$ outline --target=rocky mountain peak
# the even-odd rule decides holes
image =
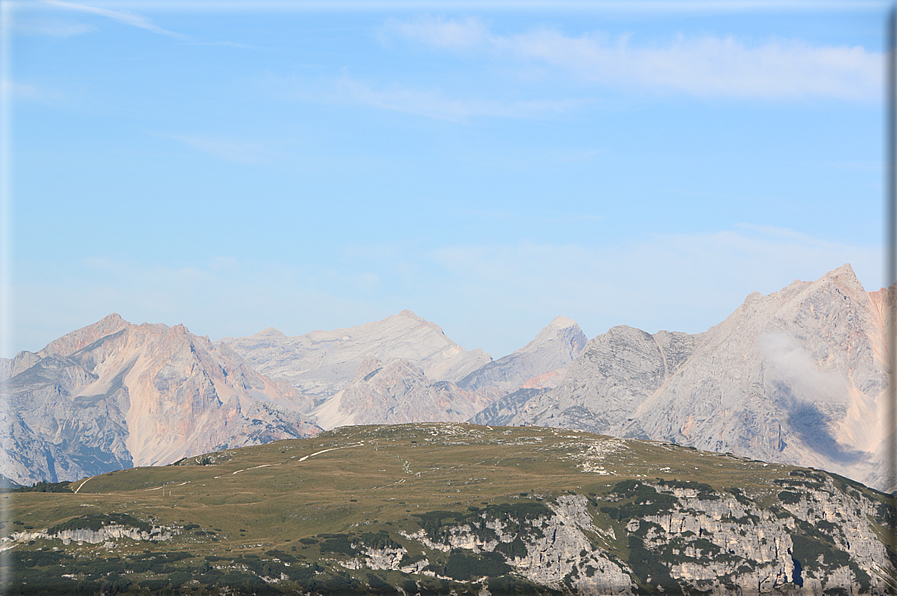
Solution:
[[[375,373],[383,368],[383,362],[377,358],[371,355],[369,355],[363,358],[356,374],[353,382],[357,382],[367,380]]]
[[[845,264],[825,274],[820,281],[828,279],[850,284],[860,284],[860,283],[852,267],[849,263],[845,263]]]
[[[417,315],[409,309],[405,309],[400,312],[398,316],[402,316],[416,320],[422,323],[428,323],[425,319]]]
[[[51,342],[38,353],[42,358],[52,354],[69,355],[91,344],[99,339],[131,326],[131,324],[123,319],[116,313],[112,313],[97,322],[67,334]]]
[[[276,439],[307,436],[319,430],[295,411],[310,406],[291,386],[268,379],[250,368],[241,357],[225,346],[217,347],[205,338],[191,334],[184,325],[131,324],[115,314],[54,341],[38,354],[14,361],[9,380],[9,431],[16,439],[14,446],[9,436],[1,436],[5,457],[0,459],[0,474],[29,484],[38,480],[73,479],[95,473],[139,465],[166,464],[188,455],[208,452],[220,447],[261,443]]]
[[[398,316],[408,318],[413,320],[417,322],[421,325],[426,326],[436,331],[441,335],[445,336],[445,334],[441,327],[437,324],[433,322],[427,320],[417,315],[410,310],[406,309],[400,312]]]
[[[549,325],[545,328],[552,328],[559,329],[568,327],[579,326],[576,322],[568,317],[562,315],[554,318]]]
[[[363,361],[352,383],[311,411],[320,426],[327,429],[348,425],[373,424],[400,424],[415,421],[442,421],[459,422],[467,420],[488,404],[481,396],[463,391],[453,383],[445,381],[433,383],[418,364],[407,359],[394,358],[384,362],[369,355]]]
[[[503,423],[568,427],[621,436],[640,437],[689,445],[702,449],[735,453],[761,460],[801,464],[826,469],[888,490],[880,476],[883,432],[875,423],[881,418],[887,380],[884,370],[882,294],[866,292],[848,263],[813,281],[797,281],[767,296],[754,291],[725,321],[698,335],[662,331],[653,335],[628,326],[615,327],[590,341],[558,387],[504,408],[514,416],[502,418]]]
[[[505,395],[522,387],[552,387],[559,383],[565,370],[579,355],[587,344],[587,339],[578,325],[570,318],[559,316],[541,330],[532,341],[522,348],[471,373],[458,383],[461,388],[495,398]]]
[[[251,337],[258,338],[280,338],[287,337],[284,333],[272,326],[260,331]]]
[[[527,352],[546,347],[549,342],[562,342],[566,344],[563,348],[559,346],[551,346],[555,350],[562,349],[569,355],[571,360],[579,354],[587,342],[586,337],[576,322],[566,317],[560,316],[555,318],[552,322],[541,330],[532,341],[515,353]]]

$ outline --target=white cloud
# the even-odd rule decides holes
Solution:
[[[183,40],[189,40],[189,36],[167,30],[154,24],[150,19],[136,13],[118,10],[114,10],[59,0],[44,0],[45,3],[55,7],[98,15],[114,20],[120,23],[139,28],[161,35]]]
[[[381,37],[388,39],[390,34],[395,34],[422,42],[433,47],[456,50],[463,49],[473,49],[481,46],[490,40],[490,36],[487,26],[478,19],[470,17],[463,20],[451,20],[439,18],[420,18],[409,21],[402,21],[398,19],[389,19],[381,31]]]
[[[850,390],[844,378],[835,370],[818,369],[816,360],[808,350],[793,336],[783,332],[767,332],[760,335],[752,348],[764,355],[767,380],[783,380],[793,393],[792,399],[804,400],[817,403],[824,400],[835,402],[843,402],[848,395]],[[794,407],[795,403],[786,405]]]
[[[651,89],[666,92],[678,92],[705,97],[784,99],[815,97],[877,101],[881,98],[882,56],[858,46],[815,46],[799,40],[770,39],[761,44],[748,44],[733,37],[680,37],[665,45],[637,45],[631,35],[609,40],[599,35],[569,36],[555,29],[544,29],[509,35],[494,35],[477,19],[469,18],[465,20],[424,19],[403,22],[389,21],[383,31],[439,49],[462,50],[474,56],[474,50],[553,70],[578,80],[614,87]]]

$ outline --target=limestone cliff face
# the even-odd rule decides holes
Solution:
[[[607,595],[645,593],[698,593],[714,595],[779,594],[819,595],[829,593],[882,595],[889,593],[890,560],[879,536],[884,520],[883,503],[841,481],[824,474],[798,470],[777,482],[781,489],[744,491],[734,487],[728,492],[719,492],[705,484],[677,481],[621,481],[608,497],[595,499],[579,494],[564,494],[542,505],[522,499],[519,505],[484,509],[478,513],[455,514],[441,512],[444,521],[427,529],[401,533],[403,537],[430,552],[474,557],[497,553],[515,573],[538,585],[578,595]],[[348,568],[395,569],[406,573],[457,576],[457,568],[434,566],[429,558],[403,564],[404,547],[380,550],[355,544],[364,554],[341,564]],[[447,521],[451,515],[464,521]]]
[[[647,398],[660,389],[668,377],[675,373],[691,354],[698,337],[682,333],[660,332],[653,336],[643,331],[625,326],[616,327],[588,342],[580,356],[570,367],[560,385],[553,391],[539,394],[522,406],[518,414],[510,420],[512,424],[529,424],[576,428],[601,433],[611,433],[624,426],[633,413]]]
[[[464,391],[449,381],[432,382],[421,367],[407,360],[397,359],[384,363],[369,355],[362,362],[352,383],[311,412],[325,430],[349,424],[398,424],[412,422],[430,422],[435,421],[456,422],[465,421],[489,403],[479,394]]]
[[[5,382],[9,397],[0,463],[0,473],[24,485],[41,480],[69,480],[134,465],[155,465],[171,463],[183,457],[224,448],[313,435],[320,429],[294,412],[303,407],[303,397],[286,383],[273,381],[251,370],[235,352],[189,333],[183,326],[133,325],[113,314],[101,321],[60,338],[36,354],[18,355],[9,368],[13,374]]]
[[[670,441],[715,451],[730,452],[762,460],[792,463],[832,470],[883,490],[881,469],[884,429],[877,424],[884,419],[884,394],[887,382],[883,364],[883,292],[866,293],[848,264],[813,282],[797,282],[767,297],[755,292],[722,323],[699,335],[662,332],[653,335],[627,327],[616,327],[590,341],[556,389],[536,393],[532,398],[493,405],[496,416],[511,423],[575,428],[623,436]]]
[[[476,391],[493,398],[504,396],[522,387],[555,387],[561,380],[564,372],[582,351],[586,343],[586,338],[579,326],[571,319],[562,316],[556,318],[537,335],[529,344],[509,355],[487,364],[466,376],[458,382],[458,386],[469,391]]]

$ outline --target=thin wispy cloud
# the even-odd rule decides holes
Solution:
[[[158,134],[158,136],[175,140],[187,145],[192,149],[210,154],[225,160],[237,163],[250,164],[257,163],[269,158],[276,156],[276,153],[261,143],[217,136],[199,135],[184,135]]]
[[[42,95],[40,91],[35,86],[6,79],[0,80],[0,95],[14,99],[21,100],[32,100],[41,99]]]
[[[504,101],[446,97],[440,90],[424,90],[395,86],[388,88],[375,88],[357,80],[342,76],[333,86],[338,97],[343,101],[450,121],[464,121],[472,117],[485,116],[511,118],[525,118],[548,113],[562,113],[581,105],[583,101],[567,100],[548,100]]]
[[[48,36],[60,38],[66,38],[91,33],[97,30],[95,26],[89,24],[69,21],[60,19],[32,18],[17,19],[14,23],[15,31],[23,35]]]
[[[217,46],[232,47],[242,49],[261,49],[261,46],[254,46],[227,41],[219,42],[208,42],[192,41],[187,45],[212,46]]]
[[[168,10],[215,12],[231,12],[242,11],[283,13],[288,12],[325,12],[423,10],[513,10],[521,12],[536,12],[548,10],[596,14],[630,14],[643,15],[756,13],[760,12],[805,13],[856,11],[882,11],[889,5],[882,0],[739,0],[528,0],[524,1],[492,0],[178,0]],[[158,0],[113,0],[118,3],[138,8],[158,6]]]
[[[332,79],[308,79],[296,76],[280,77],[270,75],[260,80],[260,84],[271,92],[285,99],[322,103],[364,106],[452,122],[465,122],[477,117],[528,118],[561,114],[580,108],[587,101],[576,99],[550,100],[517,100],[483,99],[472,97],[454,97],[437,88],[420,88],[398,84],[374,84],[345,75]]]
[[[612,39],[596,34],[572,36],[555,29],[542,29],[510,35],[497,35],[475,17],[459,20],[433,18],[407,21],[389,20],[381,32],[381,37],[389,34],[414,41],[434,49],[462,52],[472,56],[484,52],[562,74],[573,79],[612,87],[648,89],[707,97],[786,99],[821,97],[854,100],[879,100],[882,74],[881,55],[859,46],[817,46],[798,40],[770,39],[760,44],[749,44],[734,37],[690,37],[683,35],[664,45],[646,45],[628,35]]]
[[[188,40],[192,39],[188,36],[159,27],[148,18],[133,12],[114,10],[59,0],[43,0],[47,4],[56,7],[65,9],[93,14],[105,17],[124,24],[142,29],[158,34],[182,40]]]

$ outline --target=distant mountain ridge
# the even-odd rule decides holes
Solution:
[[[528,382],[544,386],[555,386],[586,343],[586,338],[577,324],[569,318],[557,317],[526,346],[496,361],[481,350],[466,351],[449,339],[437,325],[406,310],[383,320],[352,328],[315,332],[291,338],[271,328],[248,338],[225,338],[219,343],[231,346],[262,372],[288,381],[315,400],[317,406],[308,412],[326,429],[349,424],[393,424],[413,422],[458,422],[467,420],[499,398]]]
[[[369,355],[362,363],[352,383],[314,409],[311,413],[323,428],[330,429],[340,426],[364,424],[400,424],[410,422],[460,422],[468,420],[490,402],[478,394],[464,391],[450,381],[433,381],[428,378],[421,367],[406,359],[395,359],[384,363]]]
[[[439,326],[416,315],[408,309],[382,320],[355,327],[325,331],[315,331],[291,338],[271,327],[251,337],[225,338],[216,343],[230,346],[260,372],[273,378],[286,380],[299,390],[319,404],[350,384],[363,360],[369,356],[385,361],[397,358],[412,361],[423,370],[427,377],[435,381],[456,381],[492,360],[490,355],[478,349],[468,352],[447,337]]]

